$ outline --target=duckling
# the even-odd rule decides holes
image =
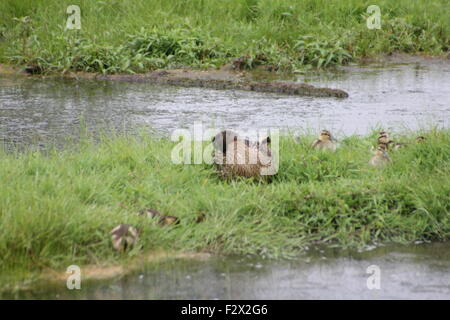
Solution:
[[[198,214],[197,215],[197,216],[195,220],[196,223],[200,223],[204,221],[206,218],[206,214],[202,212]]]
[[[336,149],[336,143],[334,139],[328,130],[322,130],[320,134],[318,139],[314,141],[311,147],[315,149],[322,150],[329,150],[334,152]]]
[[[416,136],[416,141],[417,143],[421,143],[425,141],[427,139],[423,136],[418,136],[417,138]]]
[[[374,154],[375,153],[378,147],[379,147],[386,151],[388,150],[388,144],[386,143],[381,142],[379,143],[378,144],[376,148],[373,146],[372,145],[371,150]]]
[[[173,225],[179,224],[179,220],[178,217],[172,216],[163,216],[159,219],[158,224],[162,226]]]
[[[369,164],[375,167],[380,167],[392,161],[386,151],[387,149],[387,144],[379,144],[376,149],[374,153],[374,155],[369,162]]]
[[[261,174],[262,170],[266,168],[270,170],[272,158],[270,150],[268,147],[268,140],[264,141],[259,144],[255,145],[239,138],[237,134],[232,131],[225,130],[218,133],[212,140],[214,147],[214,151],[213,156],[220,175],[224,178],[230,178],[236,176],[248,178],[254,177],[259,178],[265,177]]]
[[[148,217],[149,218],[153,218],[161,216],[161,214],[158,210],[154,209],[144,209],[139,212],[139,215],[144,215]]]
[[[387,145],[388,147],[389,145],[390,144],[394,142],[390,139],[390,138],[388,133],[384,131],[380,131],[382,132],[379,132],[378,142],[379,144],[382,143]]]
[[[395,150],[397,150],[404,147],[408,146],[411,143],[407,143],[397,142],[391,141],[392,145],[393,145],[392,149]],[[425,139],[425,137],[421,136],[420,136],[416,138],[416,143],[422,143]]]
[[[393,145],[392,149],[395,150],[399,150],[399,149],[404,147],[408,145],[408,143],[394,142],[392,143]]]
[[[158,218],[158,220],[157,224],[161,226],[164,226],[173,224],[177,224],[180,222],[179,221],[178,217],[172,216],[168,216],[161,214],[158,210],[154,209],[144,209],[139,212],[140,215],[144,215],[148,217],[149,218]]]
[[[111,232],[112,236],[111,238],[114,249],[120,252],[124,252],[129,248],[135,245],[138,239],[138,231],[134,227],[127,224],[121,224],[114,228]]]

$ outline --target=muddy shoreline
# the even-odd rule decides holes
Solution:
[[[92,281],[109,280],[125,276],[142,269],[147,265],[153,265],[165,263],[169,261],[179,260],[206,261],[215,255],[207,252],[170,251],[166,251],[161,249],[158,249],[143,253],[131,258],[120,261],[112,262],[80,265],[81,272],[81,281]],[[31,281],[22,281],[12,286],[7,285],[0,289],[0,295],[8,291],[25,291],[30,290],[41,283],[48,283],[65,285],[70,274],[66,270],[49,268],[45,268],[31,276]]]
[[[87,73],[69,73],[62,75],[64,78],[75,79],[89,79],[105,81],[146,82],[161,85],[166,85],[184,87],[195,87],[222,90],[237,90],[278,93],[303,96],[324,97],[347,98],[349,93],[339,89],[325,88],[316,87],[311,85],[289,81],[255,81],[248,73],[229,70],[227,66],[219,70],[211,70],[203,71],[183,69],[165,70],[157,70],[142,74],[125,75],[121,74],[106,75]],[[32,75],[21,69],[15,67],[0,65],[0,74],[9,75],[34,76],[42,76],[40,75]],[[60,77],[60,75],[50,75],[45,77]]]
[[[96,75],[95,79],[100,80],[138,82],[146,82],[164,85],[168,85],[186,87],[195,87],[224,90],[237,90],[279,93],[293,95],[321,97],[325,97],[348,98],[348,93],[340,89],[324,88],[317,87],[301,83],[282,81],[254,81],[239,73],[224,71],[203,71],[181,70],[159,70],[141,75]]]
[[[185,87],[195,87],[222,90],[241,90],[248,91],[278,93],[290,95],[321,97],[348,98],[349,94],[346,91],[335,88],[316,87],[308,84],[292,81],[284,81],[276,80],[276,72],[268,71],[264,68],[260,70],[242,70],[236,67],[232,64],[225,65],[221,69],[217,70],[172,69],[151,71],[143,74],[115,74],[107,75],[92,73],[81,72],[71,73],[71,72],[60,75],[45,75],[33,74],[33,68],[27,67],[22,67],[0,64],[0,75],[9,75],[43,77],[47,78],[62,77],[72,79],[88,79],[104,81],[144,82],[162,85]],[[366,58],[361,60],[356,64],[348,66],[341,66],[336,69],[356,68],[354,67],[375,64],[412,64],[425,61],[430,62],[438,62],[449,61],[449,57],[433,57],[395,53],[393,54]],[[254,76],[254,72],[262,72],[264,75],[261,80]],[[269,78],[275,80],[267,80]]]

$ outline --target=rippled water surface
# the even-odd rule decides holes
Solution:
[[[2,298],[55,299],[450,299],[450,243],[434,243],[417,245],[380,247],[361,252],[313,248],[303,256],[293,261],[269,261],[252,257],[215,257],[200,261],[196,260],[177,260],[150,266],[132,274],[114,280],[82,283],[81,290],[67,290],[65,280],[51,285],[45,284],[29,291],[15,294],[7,294]],[[372,266],[379,269],[379,289],[368,289],[367,280],[375,274],[367,268]]]
[[[78,133],[81,116],[92,131],[101,128],[131,129],[142,125],[153,127],[157,133],[168,135],[175,128],[186,128],[201,120],[204,125],[241,129],[277,127],[283,129],[299,130],[328,128],[338,135],[363,134],[378,125],[393,132],[432,126],[448,127],[450,122],[450,62],[440,60],[383,66],[351,67],[332,73],[321,73],[299,76],[297,80],[324,87],[340,88],[347,91],[351,97],[345,99],[290,96],[282,94],[196,88],[182,88],[154,85],[146,83],[134,83],[82,80],[26,79],[0,78],[0,139],[18,142],[41,141]]]

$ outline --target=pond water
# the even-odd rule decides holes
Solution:
[[[65,281],[51,284],[43,284],[31,290],[17,293],[5,293],[2,298],[31,299],[450,299],[450,243],[432,243],[403,246],[383,246],[360,252],[335,249],[312,248],[303,256],[291,261],[276,261],[259,259],[254,257],[214,257],[204,260],[176,260],[149,266],[126,276],[108,281],[82,282],[80,290],[68,290]],[[372,277],[379,275],[379,285]],[[378,268],[379,273],[375,274],[372,268]]]
[[[110,82],[106,81],[23,78],[0,77],[0,140],[19,143],[40,143],[79,133],[81,117],[91,131],[110,128],[132,130],[140,126],[150,126],[157,134],[168,135],[176,128],[188,128],[197,122],[202,122],[204,126],[232,128],[244,131],[255,128],[275,128],[297,131],[329,129],[337,136],[366,133],[376,127],[395,132],[411,129],[427,128],[431,126],[448,127],[450,123],[450,62],[443,60],[425,60],[411,64],[393,64],[385,66],[349,67],[336,72],[324,72],[298,76],[297,80],[315,85],[346,90],[350,95],[348,99],[306,97],[269,93],[160,86],[144,83]]]
[[[92,131],[111,128],[131,130],[143,125],[151,127],[156,134],[167,135],[175,128],[187,128],[199,121],[206,125],[246,130],[250,128],[277,128],[296,131],[330,129],[338,135],[364,134],[377,127],[396,132],[412,129],[428,128],[432,125],[448,128],[450,123],[450,61],[423,61],[414,63],[345,68],[333,73],[327,72],[298,76],[297,80],[320,86],[344,89],[351,95],[346,99],[301,97],[270,93],[212,90],[201,88],[183,88],[137,83],[80,80],[0,77],[0,142],[21,144],[41,144],[70,136],[77,137],[82,121]],[[429,298],[450,299],[450,242],[404,246],[381,246],[369,251],[359,252],[329,249],[312,249],[304,256],[292,261],[269,261],[251,257],[214,257],[205,261],[179,260],[151,266],[133,274],[109,281],[84,283],[81,291],[69,291],[64,283],[39,285],[32,290],[15,293],[5,293],[0,298],[16,298],[159,299],[307,299],[362,298],[366,299]],[[367,285],[367,268],[372,265],[378,266],[381,273],[380,289],[368,290]]]

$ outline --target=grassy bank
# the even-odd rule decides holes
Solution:
[[[367,7],[373,3],[369,1],[347,0],[340,1],[318,0],[239,0],[227,1],[205,0],[108,0],[102,1],[80,0],[1,0],[0,5],[0,62],[22,65],[36,65],[44,72],[80,71],[110,73],[124,73],[143,72],[158,68],[198,67],[203,68],[219,67],[238,57],[243,57],[240,62],[242,66],[251,68],[260,65],[269,65],[290,71],[297,71],[312,67],[325,67],[347,63],[364,57],[395,52],[418,53],[435,56],[448,54],[450,32],[448,15],[450,4],[445,0],[403,0],[393,1],[381,0],[376,3],[381,9],[381,30],[369,30],[366,25]],[[64,30],[67,17],[66,8],[73,3],[81,7],[81,30]]]
[[[370,149],[377,135],[344,138],[337,153],[312,152],[309,146],[314,137],[304,136],[299,144],[292,137],[283,137],[280,142],[280,170],[273,182],[260,184],[246,180],[227,182],[219,180],[212,165],[174,165],[170,159],[173,142],[142,135],[137,137],[111,136],[95,144],[89,139],[63,149],[40,152],[0,153],[0,272],[3,283],[11,275],[24,275],[48,268],[64,270],[70,264],[116,263],[145,252],[156,250],[207,251],[218,253],[258,254],[270,257],[290,256],[312,243],[323,243],[349,247],[359,247],[373,242],[392,241],[404,243],[419,240],[445,240],[450,238],[450,130],[425,132],[427,143],[414,144],[391,154],[394,163],[380,171],[369,167]],[[126,254],[115,253],[110,242],[110,230],[119,223],[128,223],[136,226],[141,234],[138,246]],[[143,208],[156,208],[165,214],[179,217],[181,222],[175,226],[161,227],[136,213]],[[399,140],[412,141],[418,133],[411,133]],[[199,215],[206,217],[200,222],[196,221]]]

